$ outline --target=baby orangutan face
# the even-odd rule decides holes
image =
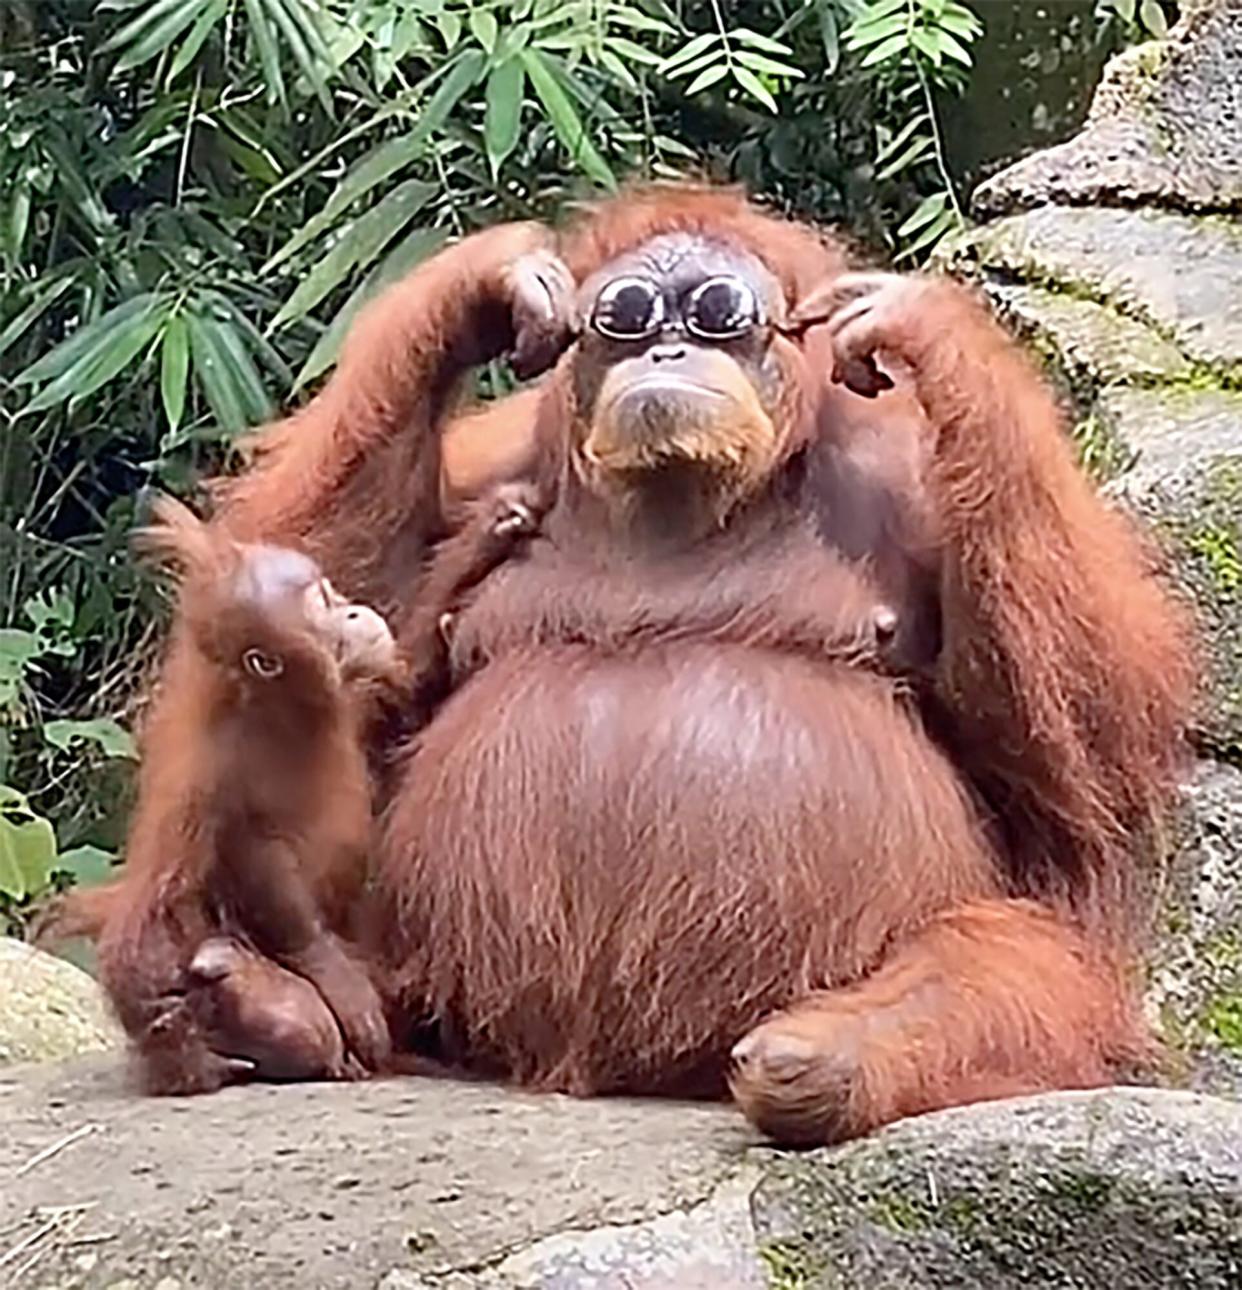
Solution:
[[[371,607],[348,600],[338,592],[312,559],[296,551],[258,544],[244,549],[235,587],[240,601],[263,613],[290,633],[307,634],[338,664],[343,681],[392,676],[397,666],[397,647],[386,620]],[[258,639],[242,656],[243,668],[256,679],[270,680],[280,676],[283,669],[279,648],[265,649]]]

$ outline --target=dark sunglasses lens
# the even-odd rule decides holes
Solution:
[[[663,322],[663,302],[656,285],[643,279],[630,278],[617,280],[606,285],[597,297],[592,316],[592,326],[600,334],[609,338],[625,340],[642,338],[653,334]]]
[[[743,281],[731,278],[720,278],[707,281],[694,290],[686,304],[686,319],[688,327],[692,332],[706,339],[726,339],[740,336],[759,324],[761,313],[759,303],[754,291]]]

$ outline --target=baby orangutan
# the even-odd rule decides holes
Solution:
[[[447,688],[447,657],[439,632],[431,629],[534,528],[533,496],[512,484],[480,498],[434,559],[402,652],[381,615],[341,596],[309,557],[284,547],[238,542],[170,499],[160,499],[137,545],[179,575],[181,612],[144,742],[141,806],[132,824],[123,876],[108,886],[72,892],[50,916],[42,936],[97,936],[102,980],[142,1060],[146,1085],[152,1092],[193,1093],[243,1079],[349,1078],[384,1067],[391,1048],[381,998],[348,944],[355,908],[365,880],[373,801],[365,738],[380,708],[405,697],[440,694]]]
[[[52,918],[50,931],[97,933],[102,981],[142,1059],[147,1086],[158,1092],[199,1092],[244,1077],[340,1077],[382,1064],[390,1044],[379,995],[347,944],[349,914],[364,882],[372,806],[362,733],[385,692],[396,698],[405,676],[391,633],[375,610],[343,599],[306,555],[280,547],[236,542],[170,499],[161,499],[137,544],[179,576],[181,612],[143,744],[142,803],[130,827],[125,871],[111,886],[72,893]]]

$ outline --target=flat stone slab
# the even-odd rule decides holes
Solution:
[[[0,1073],[0,1277],[44,1290],[218,1290],[235,1287],[412,1290],[751,1290],[832,1287],[1030,1286],[1234,1287],[1242,1253],[1242,1105],[1193,1094],[1132,1089],[1044,1096],[923,1116],[841,1149],[793,1154],[764,1145],[729,1107],[613,1099],[590,1101],[510,1093],[492,1086],[404,1079],[361,1084],[235,1089],[201,1099],[148,1099],[129,1093],[115,1059],[91,1058],[60,1066],[11,1067]]]
[[[612,1100],[600,1102],[507,1093],[489,1085],[406,1079],[357,1084],[234,1088],[196,1099],[150,1099],[133,1095],[115,1058],[0,1071],[0,1229],[11,1243],[36,1229],[21,1219],[39,1207],[93,1205],[67,1239],[94,1234],[110,1237],[96,1246],[64,1245],[40,1267],[34,1285],[109,1287],[127,1277],[144,1290],[166,1278],[197,1287],[370,1287],[396,1267],[418,1275],[477,1268],[553,1232],[628,1223],[693,1206],[735,1170],[753,1133],[730,1107]],[[92,1125],[88,1133],[17,1178],[14,1171],[50,1146]],[[98,1260],[80,1277],[76,1259],[93,1254]]]
[[[975,190],[973,205],[980,214],[997,213],[1054,202],[1069,204],[1149,204],[1217,211],[1242,209],[1242,0],[1182,0],[1182,18],[1165,39],[1126,50],[1107,65],[1084,129],[1072,139],[1017,162]]]
[[[1082,296],[1094,297],[1138,318],[1171,341],[1187,356],[1202,363],[1234,370],[1242,360],[1242,224],[1226,217],[1193,217],[1167,211],[1050,206],[998,219],[972,234],[960,253],[985,268],[1037,286],[1050,286]]]

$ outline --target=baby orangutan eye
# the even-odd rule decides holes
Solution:
[[[245,652],[242,659],[244,670],[251,675],[261,680],[273,680],[283,672],[283,662],[279,657],[265,653],[257,649],[250,649]]]

